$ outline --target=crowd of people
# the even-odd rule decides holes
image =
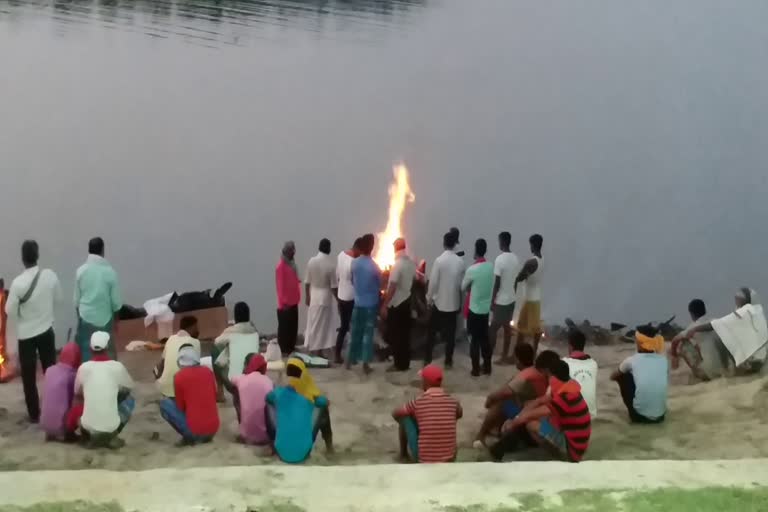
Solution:
[[[414,286],[423,284],[431,311],[426,351],[420,376],[424,393],[391,413],[398,424],[401,458],[422,462],[450,462],[457,456],[456,425],[463,415],[462,405],[442,388],[444,371],[453,369],[457,326],[463,317],[470,339],[471,377],[490,375],[494,366],[516,365],[517,371],[504,386],[487,394],[486,412],[473,444],[500,462],[509,452],[540,446],[558,459],[577,463],[585,455],[590,441],[592,420],[597,414],[597,362],[587,354],[585,334],[575,329],[568,332],[568,353],[565,358],[551,350],[538,351],[541,332],[542,237],[536,233],[529,238],[531,256],[522,263],[511,251],[511,235],[503,231],[498,237],[500,253],[493,264],[486,260],[488,245],[483,238],[474,243],[474,261],[466,268],[459,248],[459,229],[453,228],[443,235],[443,253],[436,259],[427,278],[424,265],[413,262],[403,238],[394,241],[395,264],[382,272],[372,257],[376,237],[367,233],[334,259],[329,239],[320,240],[317,254],[309,260],[303,282],[307,317],[304,348],[312,355],[329,356],[348,369],[360,362],[366,375],[372,371],[374,333],[379,319],[385,320],[385,337],[393,363],[387,371],[402,372],[410,369],[411,300]],[[276,385],[267,374],[268,364],[245,302],[234,305],[234,321],[214,342],[209,363],[203,363],[197,318],[182,316],[179,331],[166,341],[162,357],[153,371],[161,398],[158,413],[178,435],[181,447],[210,442],[220,430],[219,407],[228,391],[237,414],[240,442],[266,447],[287,463],[300,463],[309,457],[319,432],[329,453],[334,450],[330,402],[317,387],[302,355],[296,352],[301,285],[294,242],[286,242],[276,269],[278,340],[285,362],[286,385]],[[20,249],[25,270],[12,282],[5,309],[16,329],[23,386],[30,422],[39,423],[49,441],[80,441],[88,446],[118,448],[124,444],[119,436],[135,407],[132,377],[116,355],[114,335],[122,302],[117,274],[106,260],[103,239],[89,241],[89,256],[76,273],[74,300],[78,318],[77,336],[62,347],[57,364],[53,324],[54,308],[61,299],[61,288],[55,272],[38,267],[39,247],[35,241],[25,241]],[[652,325],[639,326],[635,332],[637,353],[623,361],[610,377],[617,384],[631,423],[658,423],[666,420],[669,368],[684,360],[696,378],[707,380],[728,374],[754,372],[765,363],[768,327],[755,290],[742,288],[736,296],[736,311],[722,318],[708,319],[704,302],[696,298],[688,305],[693,324],[674,339],[667,358],[664,339]],[[437,337],[446,345],[442,368],[432,362]],[[44,371],[42,407],[39,400],[36,378],[38,356]],[[492,361],[499,329],[503,335],[500,359]],[[338,308],[338,323],[332,308]]]

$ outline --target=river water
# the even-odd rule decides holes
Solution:
[[[19,271],[18,246],[28,236],[40,240],[44,264],[57,270],[70,298],[75,269],[85,257],[87,239],[100,233],[107,240],[109,257],[121,274],[126,301],[137,304],[168,291],[210,288],[230,279],[236,284],[228,298],[249,300],[259,328],[275,328],[273,271],[283,240],[296,239],[302,269],[324,235],[340,250],[361,233],[384,229],[388,187],[394,162],[408,163],[416,199],[405,216],[405,230],[413,253],[430,261],[439,253],[443,231],[454,224],[462,227],[462,244],[469,254],[475,237],[487,237],[494,249],[498,231],[512,231],[514,251],[526,255],[528,234],[541,231],[545,239],[545,316],[549,321],[587,316],[596,321],[645,321],[683,312],[693,295],[706,299],[715,313],[728,310],[733,288],[747,284],[768,292],[766,221],[768,217],[768,2],[745,0],[735,5],[713,0],[631,2],[510,0],[352,0],[300,1],[0,0],[0,221],[0,273],[8,279]],[[69,300],[60,313],[59,330],[75,323]]]

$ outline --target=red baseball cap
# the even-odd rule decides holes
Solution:
[[[443,370],[439,367],[435,365],[431,364],[426,366],[421,370],[420,374],[423,380],[427,383],[433,385],[438,385],[442,383],[443,377]]]

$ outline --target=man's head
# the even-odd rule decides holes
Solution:
[[[398,252],[406,250],[406,242],[404,238],[397,238],[394,242],[394,244],[393,244],[395,252]]]
[[[550,370],[550,376],[555,378],[563,383],[567,382],[571,379],[570,374],[570,370],[569,366],[566,361],[559,360],[555,363],[554,363]]]
[[[295,258],[296,250],[295,243],[292,241],[285,242],[282,250],[282,254],[287,260],[291,261]]]
[[[480,238],[475,241],[475,258],[483,258],[487,251],[487,243],[485,239]]]
[[[327,255],[330,254],[331,250],[331,243],[329,239],[325,238],[323,238],[319,243],[319,248],[318,246],[319,252],[320,252]]]
[[[425,391],[428,389],[435,387],[441,387],[443,379],[443,372],[441,368],[433,364],[429,364],[422,369],[420,373],[422,380],[422,386]]]
[[[549,350],[545,350],[540,353],[536,358],[534,365],[536,369],[543,373],[551,374],[551,370],[554,365],[560,360],[560,356],[556,352]]]
[[[455,227],[451,227],[448,232],[453,236],[454,240],[454,246],[459,244],[460,242],[460,232],[459,228]]]
[[[638,353],[659,353],[663,348],[664,340],[658,334],[658,329],[650,324],[647,324],[636,327],[636,340]]]
[[[532,253],[537,254],[541,252],[543,244],[543,237],[539,234],[533,234],[529,239],[530,247]]]
[[[234,307],[234,323],[245,323],[250,322],[250,309],[247,303],[243,302],[237,302]]]
[[[358,237],[354,242],[352,248],[352,254],[354,258],[356,258],[361,254],[362,238],[363,237]]]
[[[748,304],[752,304],[752,289],[745,287],[738,290],[735,296],[735,303],[737,308],[740,308]]]
[[[191,337],[195,338],[199,338],[199,330],[197,318],[194,316],[189,315],[181,318],[180,323],[180,329],[187,332]]]
[[[35,266],[38,264],[39,256],[39,246],[35,240],[27,240],[22,243],[21,249],[21,256],[23,264],[26,268],[30,268]]]
[[[448,250],[452,250],[454,249],[456,245],[456,241],[454,235],[450,232],[448,232],[444,234],[443,243],[444,249]]]
[[[363,235],[361,242],[361,254],[369,257],[372,253],[375,245],[375,236],[370,233]]]
[[[571,329],[568,334],[568,342],[571,353],[574,351],[583,352],[586,344],[586,338],[583,332],[577,329]]]
[[[102,331],[98,331],[91,334],[90,345],[91,351],[94,353],[101,353],[106,351],[108,347],[110,339],[110,335],[106,332]]]
[[[102,256],[102,258],[105,254],[105,245],[104,240],[100,237],[95,237],[90,240],[88,244],[88,248],[89,254],[93,255]]]
[[[700,299],[694,299],[689,302],[688,309],[692,319],[695,321],[703,317],[707,314],[706,307],[704,301]]]
[[[499,233],[498,239],[499,245],[499,249],[504,252],[508,252],[510,250],[511,242],[511,234],[506,231]]]
[[[251,373],[258,372],[256,373],[266,374],[267,368],[267,362],[263,355],[255,353],[250,353],[245,356],[244,363],[244,374],[247,375]]]
[[[525,343],[517,343],[514,349],[514,353],[517,369],[522,370],[528,368],[534,365],[534,351],[532,345]]]

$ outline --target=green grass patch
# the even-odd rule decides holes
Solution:
[[[768,512],[768,488],[758,487],[750,489],[738,488],[720,488],[716,487],[690,490],[672,488],[646,491],[568,491],[549,497],[536,494],[510,494],[510,503],[493,506],[482,505],[450,506],[438,508],[443,512],[613,512],[619,511],[626,512],[690,511],[703,512],[721,512],[735,510],[742,512]]]
[[[69,501],[67,502],[46,502],[33,505],[26,507],[21,507],[6,505],[0,505],[0,512],[124,512],[124,509],[116,503],[97,504],[83,501]]]

